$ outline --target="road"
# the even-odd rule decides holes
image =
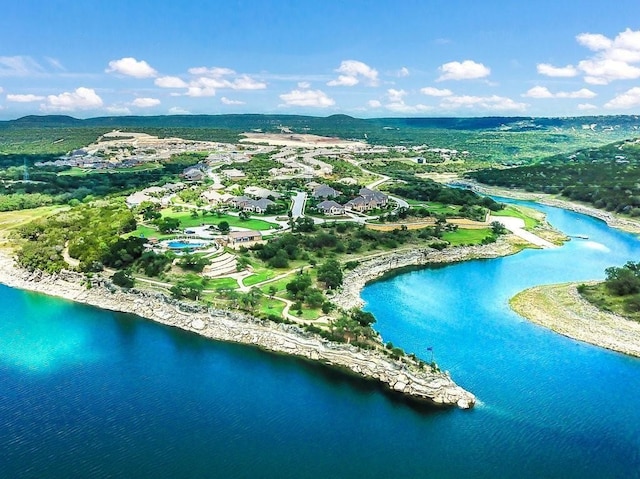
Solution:
[[[545,248],[554,248],[558,246],[528,231],[524,230],[524,220],[513,217],[489,216],[488,221],[490,223],[496,221],[500,223],[515,235],[535,245]]]
[[[291,210],[293,219],[303,216],[304,206],[306,202],[307,194],[306,192],[298,192],[292,199],[293,201]]]

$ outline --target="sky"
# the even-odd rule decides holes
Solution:
[[[531,3],[512,0],[187,0],[21,0],[0,4],[0,120],[35,114],[64,114],[80,118],[120,115],[263,113],[316,115],[348,114],[355,117],[566,116],[640,113],[640,0],[539,0]]]

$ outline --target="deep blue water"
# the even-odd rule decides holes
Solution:
[[[640,258],[637,238],[610,229],[598,220],[552,208],[541,207],[555,226],[569,234],[587,234],[590,240],[575,240],[556,250],[529,250],[510,257],[410,272],[368,286],[362,294],[384,338],[428,360],[433,346],[436,361],[460,384],[476,393],[482,403],[472,411],[416,409],[382,393],[373,385],[349,379],[318,366],[247,347],[217,343],[131,316],[116,314],[0,286],[3,311],[0,321],[0,478],[137,477],[170,478],[193,477],[314,477],[445,478],[640,477],[640,361],[571,340],[530,324],[510,311],[507,302],[514,293],[534,284],[601,278],[605,267]]]

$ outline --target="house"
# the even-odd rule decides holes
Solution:
[[[312,196],[317,199],[324,199],[328,198],[337,197],[340,193],[333,188],[327,185],[321,184],[313,189]]]
[[[231,180],[237,180],[246,178],[246,175],[240,170],[233,168],[229,169],[221,170],[221,174]]]
[[[368,210],[366,201],[363,197],[359,196],[349,201],[344,205],[345,210],[349,210],[361,212]]]
[[[366,188],[361,188],[359,192],[359,196],[349,201],[345,205],[345,209],[355,211],[362,212],[386,206],[388,203],[388,196],[378,191],[376,191]]]
[[[276,203],[266,198],[263,198],[258,200],[254,200],[245,196],[237,196],[229,200],[229,203],[233,205],[233,206],[246,212],[252,212],[260,214],[267,212],[268,207]]]
[[[242,209],[251,202],[254,201],[250,198],[245,196],[235,196],[228,201],[233,207],[237,208]]]
[[[331,216],[339,215],[343,215],[345,212],[345,207],[336,202],[332,200],[325,200],[318,204],[316,208],[319,212],[325,215],[333,215]]]
[[[200,168],[194,167],[190,167],[184,170],[182,175],[186,180],[191,181],[201,181],[205,178],[205,174]]]
[[[256,198],[267,198],[271,197],[275,199],[279,199],[283,196],[279,193],[265,188],[254,186],[249,186],[244,189],[244,194]]]
[[[229,202],[234,196],[227,193],[220,193],[214,190],[208,190],[201,193],[201,198],[205,200],[210,204],[216,205]]]
[[[413,158],[413,160],[418,164],[424,164],[426,160],[424,157],[420,156]]]
[[[276,203],[266,198],[263,198],[258,200],[252,201],[252,205],[254,213],[260,213],[258,214],[266,213],[267,210],[269,206],[274,205]]]
[[[133,208],[138,206],[144,202],[150,202],[159,204],[161,202],[158,198],[150,196],[146,193],[142,191],[140,191],[132,194],[127,197],[125,201],[129,208]]]
[[[253,242],[262,240],[262,235],[260,231],[247,230],[249,231],[232,231],[227,235],[229,244],[234,245]]]
[[[366,200],[369,206],[368,209],[372,209],[386,206],[388,203],[388,196],[380,192],[369,189],[365,187],[360,189],[359,194],[361,196]]]

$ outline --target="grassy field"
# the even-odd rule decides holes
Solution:
[[[267,297],[263,297],[260,302],[259,309],[260,312],[268,315],[273,314],[278,316],[282,316],[283,311],[285,307],[285,303],[276,299],[271,299]]]
[[[264,268],[266,269],[259,269],[254,272],[254,274],[243,279],[243,284],[246,286],[252,286],[256,284],[267,280],[272,278],[276,276],[276,273],[272,270]]]
[[[271,223],[260,219],[252,218],[246,220],[242,220],[236,216],[229,215],[225,214],[221,216],[216,215],[212,215],[192,217],[190,212],[175,212],[170,209],[165,209],[160,212],[165,217],[176,218],[180,220],[180,227],[183,228],[205,225],[217,225],[222,221],[227,221],[231,227],[240,227],[254,230],[263,231],[278,227],[275,223]]]
[[[452,246],[481,244],[482,240],[492,235],[491,229],[487,228],[483,228],[481,229],[459,229],[454,232],[448,232],[444,233],[442,239],[448,241]]]
[[[238,282],[233,278],[218,278],[216,279],[212,279],[208,280],[206,287],[207,290],[237,289],[238,287]]]
[[[158,163],[150,162],[145,164],[129,168],[101,169],[90,169],[75,167],[58,173],[59,176],[83,176],[95,174],[106,174],[129,173],[159,169],[164,167]]]
[[[11,245],[7,242],[7,237],[11,230],[12,230],[39,218],[46,217],[63,210],[69,208],[65,206],[48,206],[38,208],[23,210],[3,212],[0,212],[0,247],[6,247]]]
[[[531,230],[538,226],[541,222],[536,218],[534,217],[535,213],[534,211],[527,208],[521,207],[515,207],[510,205],[502,210],[494,212],[492,210],[491,215],[494,216],[503,216],[516,217],[524,220],[526,230]]]

